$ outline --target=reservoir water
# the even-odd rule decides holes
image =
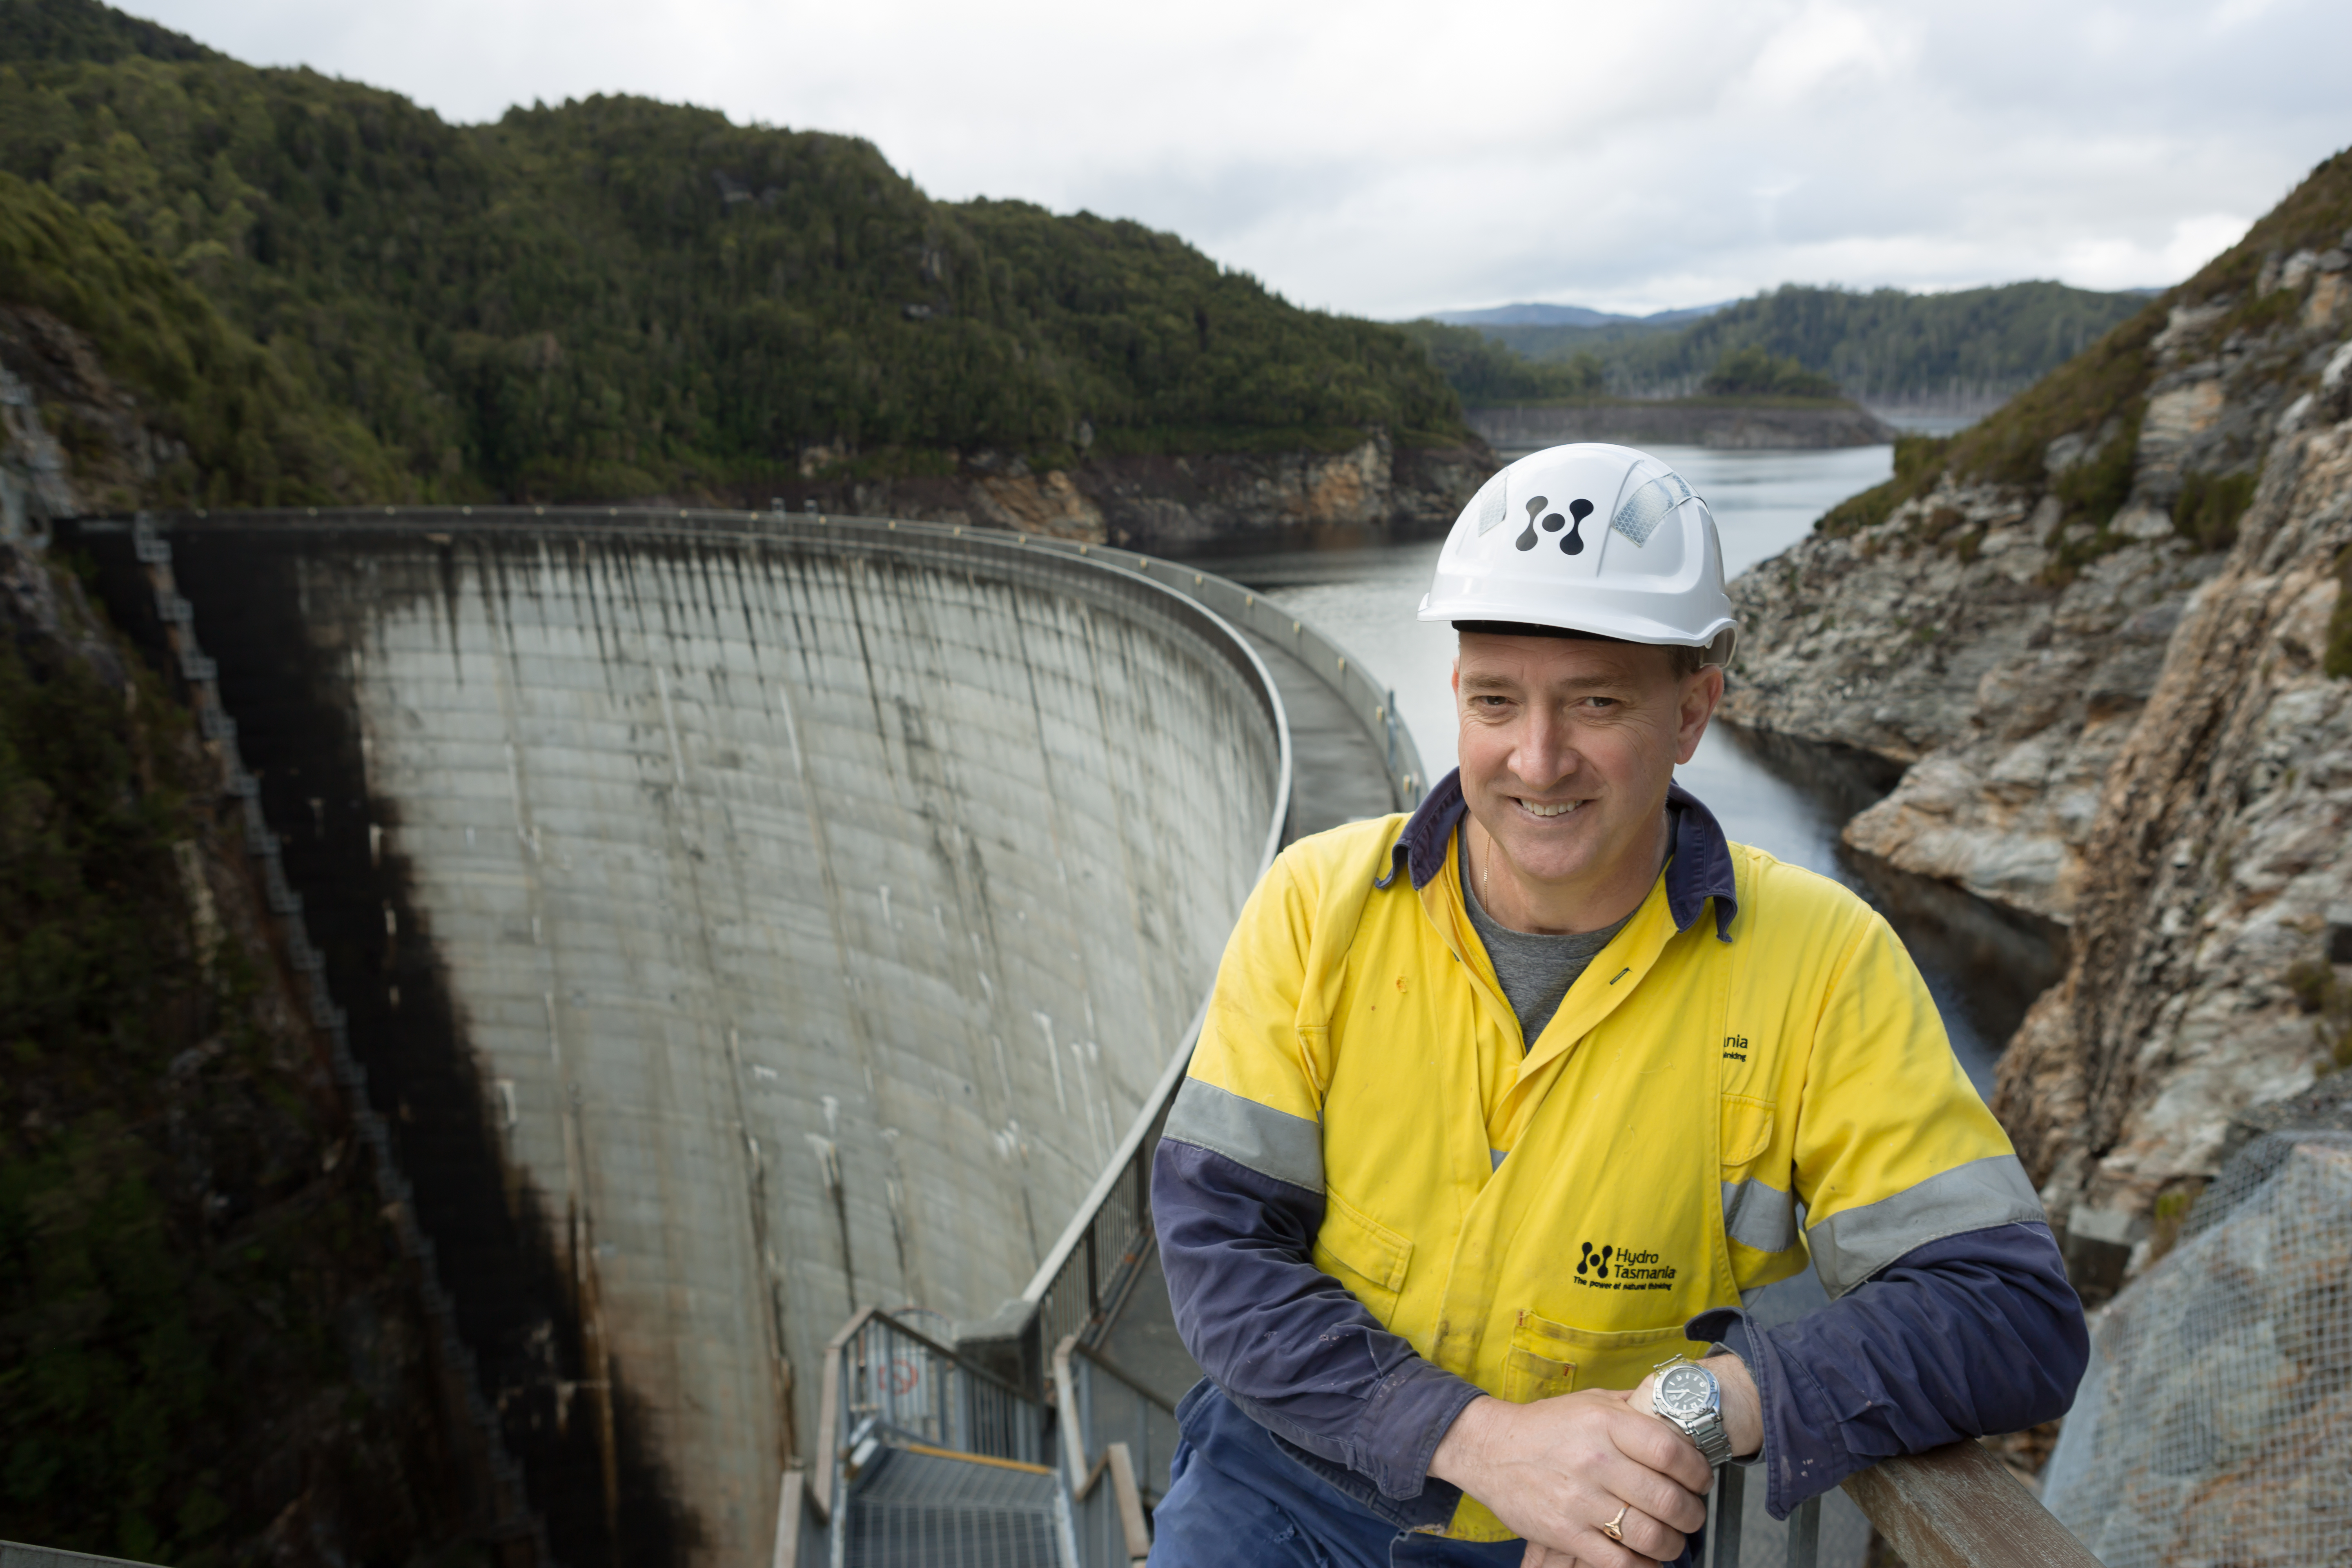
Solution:
[[[1897,770],[1871,756],[1759,734],[1717,722],[1677,777],[1717,813],[1732,837],[1852,886],[1887,915],[1910,948],[1938,1005],[1957,1052],[1980,1092],[1989,1094],[1997,1054],[2036,994],[2058,976],[2058,956],[2046,933],[2030,931],[1962,892],[1901,872],[1845,847],[1838,837],[1844,822],[1891,788]],[[1391,689],[1433,778],[1455,766],[1455,725],[1448,681],[1455,638],[1450,626],[1415,619],[1441,544],[1428,542],[1224,559],[1216,569],[1262,590],[1335,638]],[[1706,500],[1717,521],[1731,576],[1801,541],[1827,507],[1892,475],[1891,447],[1821,451],[1738,451],[1664,447],[1655,449]]]

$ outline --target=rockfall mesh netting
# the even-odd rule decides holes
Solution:
[[[2269,1133],[2245,1147],[2199,1200],[2176,1247],[2093,1320],[2093,1361],[2044,1479],[2044,1502],[2109,1568],[2336,1568],[2352,1563],[2352,1133],[2317,1131]]]

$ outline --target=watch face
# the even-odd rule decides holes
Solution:
[[[1696,1366],[1682,1365],[1671,1368],[1662,1375],[1654,1392],[1654,1405],[1659,1413],[1688,1417],[1696,1417],[1713,1406],[1716,1395],[1715,1381],[1710,1373]]]

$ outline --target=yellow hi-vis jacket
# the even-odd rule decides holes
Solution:
[[[1700,919],[1691,864],[1674,865],[1572,987],[1538,1038],[1527,1043],[1463,903],[1457,834],[1447,827],[1444,868],[1416,889],[1403,870],[1405,816],[1349,825],[1299,842],[1282,854],[1246,905],[1223,960],[1209,1012],[1166,1132],[1326,1199],[1311,1259],[1421,1356],[1489,1393],[1518,1403],[1591,1387],[1628,1389],[1672,1354],[1706,1355],[1682,1325],[1813,1264],[1833,1299],[1916,1247],[1957,1233],[2044,1216],[2009,1142],[1963,1073],[1916,967],[1883,918],[1837,883],[1714,837],[1716,919]],[[1446,1533],[1474,1541],[1509,1538],[1491,1511],[1465,1496]]]

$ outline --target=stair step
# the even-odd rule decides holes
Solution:
[[[1061,1478],[1050,1468],[919,1447],[892,1447],[880,1449],[851,1486],[846,1514],[846,1561],[850,1568],[1071,1568],[1066,1553],[1068,1511]]]

